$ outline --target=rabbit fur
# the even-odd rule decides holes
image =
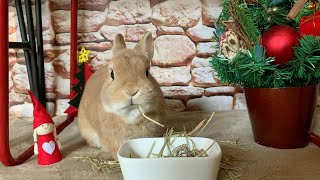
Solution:
[[[108,64],[97,71],[91,76],[87,83],[79,106],[78,119],[78,125],[82,136],[91,147],[100,148],[110,153],[116,160],[118,150],[120,145],[127,140],[136,138],[157,136],[161,131],[161,127],[145,119],[138,110],[138,104],[142,111],[148,116],[161,123],[162,123],[166,114],[165,110],[166,108],[163,95],[159,85],[149,72],[150,66],[150,62],[153,56],[154,49],[152,36],[149,31],[137,44],[134,49],[127,49],[122,35],[118,34],[115,39],[112,51],[113,55]]]

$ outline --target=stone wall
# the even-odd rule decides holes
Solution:
[[[215,23],[221,11],[221,0],[119,0],[115,1],[105,0],[79,0],[78,36],[79,48],[84,47],[91,50],[91,64],[96,70],[107,64],[111,56],[112,41],[117,33],[123,34],[128,47],[133,47],[136,43],[147,31],[151,31],[155,42],[155,53],[152,63],[151,72],[161,86],[171,111],[198,110],[216,111],[221,110],[244,109],[245,105],[244,98],[240,88],[222,85],[217,74],[210,66],[210,56],[217,51],[215,47],[216,43],[212,39]],[[61,115],[68,106],[69,85],[70,53],[70,0],[43,0],[42,8],[43,14],[43,30],[45,58],[46,86],[48,106],[52,115]],[[29,88],[23,52],[10,50],[10,114],[21,117],[32,117],[32,106],[26,92]],[[10,21],[10,41],[21,41],[14,5],[12,2],[9,15]]]

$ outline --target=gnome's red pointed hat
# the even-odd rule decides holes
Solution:
[[[31,98],[34,108],[33,114],[34,118],[33,129],[34,129],[38,127],[43,124],[47,123],[51,123],[54,124],[54,123],[51,117],[48,113],[46,109],[44,107],[37,99],[32,93],[33,92],[29,91],[28,92]]]

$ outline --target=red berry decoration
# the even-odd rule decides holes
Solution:
[[[274,64],[279,64],[280,66],[284,66],[287,62],[292,60],[295,56],[293,47],[299,45],[299,38],[300,36],[298,32],[293,28],[289,26],[285,26],[275,25],[270,28],[262,34],[261,38],[261,42],[262,46],[266,49],[266,56],[269,57],[275,57],[275,61]]]
[[[309,16],[302,17],[299,22],[299,31],[301,35],[307,35],[320,36],[320,11],[317,12]]]
[[[226,37],[226,34],[228,30],[228,28],[225,29],[225,30],[221,35],[219,39],[219,42],[223,41]]]

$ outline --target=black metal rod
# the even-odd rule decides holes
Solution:
[[[26,27],[23,15],[22,5],[21,0],[15,0],[17,14],[19,25],[21,37],[23,42],[28,42],[27,36]],[[30,55],[30,51],[26,50],[24,50],[25,59],[27,70],[28,75],[29,79],[30,89],[33,93],[35,90],[35,89],[32,77],[32,72]],[[30,44],[29,45],[30,47]]]
[[[9,48],[12,49],[17,49],[30,50],[31,46],[30,48],[30,43],[28,42],[9,42]]]
[[[46,107],[46,98],[45,79],[44,61],[43,52],[43,45],[42,26],[42,19],[41,4],[41,0],[36,0],[35,3],[36,21],[37,39],[37,50],[38,52],[37,57],[37,61],[39,73],[39,79],[40,95],[40,99],[39,99],[43,106]]]
[[[31,77],[34,84],[34,90],[33,94],[34,94],[36,98],[40,100],[40,93],[38,76],[39,76],[37,63],[36,58],[37,58],[36,53],[36,46],[34,30],[34,26],[32,14],[31,0],[25,0],[26,17],[28,26],[28,30],[29,40],[31,48],[30,52],[31,62],[31,71],[32,77]]]

